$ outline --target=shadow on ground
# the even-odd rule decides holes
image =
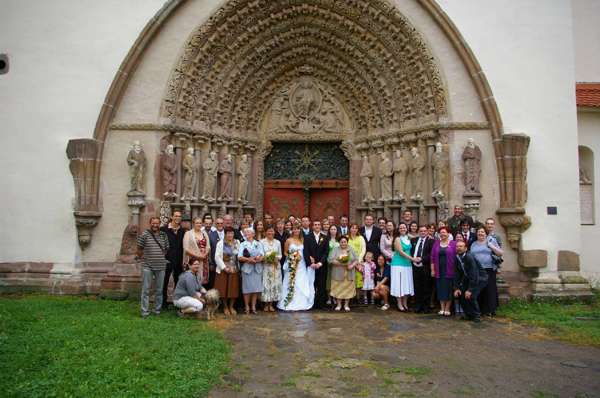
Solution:
[[[243,315],[228,319],[222,316],[213,322],[233,344],[231,372],[224,377],[222,384],[210,393],[210,397],[414,397],[422,396],[445,397],[600,397],[600,349],[574,346],[547,339],[536,329],[504,321],[488,320],[479,325],[454,319],[441,318],[437,315],[402,314],[394,311],[384,312],[373,307],[358,309],[352,313],[314,312]]]

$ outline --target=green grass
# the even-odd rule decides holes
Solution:
[[[524,300],[513,299],[506,305],[499,307],[499,315],[505,317],[547,329],[552,336],[573,344],[584,345],[600,346],[600,292],[596,291],[596,299],[590,303],[555,301],[550,300],[536,301],[529,302]]]
[[[98,299],[49,296],[25,296],[21,297],[0,297],[0,373],[2,377],[2,396],[37,397],[136,397],[145,396],[178,397],[205,396],[212,386],[220,382],[221,376],[228,371],[229,347],[220,333],[208,326],[206,322],[195,319],[178,319],[173,311],[145,319],[139,318],[139,304],[135,302],[102,301]]]

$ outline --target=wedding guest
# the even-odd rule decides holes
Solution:
[[[412,210],[407,209],[402,212],[401,223],[403,223],[407,225],[408,227],[413,220]]]
[[[211,249],[208,234],[202,230],[203,225],[202,221],[199,217],[193,218],[193,228],[185,233],[183,242],[184,252],[183,264],[187,267],[187,266],[197,259],[200,263],[200,271],[199,269],[202,284],[208,286],[209,276],[209,272],[208,261]]]
[[[365,240],[366,244],[366,251],[370,251],[376,259],[380,253],[380,243],[382,231],[379,227],[374,225],[374,216],[367,214],[364,218],[364,225],[360,229],[360,233]]]
[[[397,298],[397,306],[399,311],[404,312],[408,310],[408,296],[414,295],[414,290],[412,270],[412,262],[420,262],[422,259],[411,256],[412,245],[408,236],[408,229],[406,224],[401,223],[398,228],[398,235],[394,241],[394,254],[391,263],[391,295]]]
[[[495,233],[495,220],[492,218],[487,218],[485,221],[485,227],[488,235],[488,239],[493,239],[495,242],[495,246],[502,248],[502,241],[500,237],[500,236]]]
[[[390,267],[383,254],[380,254],[377,260],[377,268],[375,276],[375,287],[373,291],[373,296],[375,300],[381,299],[383,302],[381,309],[385,311],[389,309],[389,299],[390,287],[389,287],[391,278],[390,271]]]
[[[292,227],[293,224],[291,220],[290,222],[289,220],[285,222],[284,226],[286,233],[287,231],[288,236],[291,235]]]
[[[379,229],[383,231],[385,230],[385,227],[387,223],[387,219],[384,217],[379,217],[377,221]]]
[[[445,316],[451,316],[450,310],[452,290],[452,281],[454,276],[455,270],[456,242],[449,239],[449,231],[447,227],[443,227],[439,229],[440,240],[435,241],[432,249],[431,258],[431,274],[436,280],[436,290],[441,309],[438,314]]]
[[[235,228],[233,216],[230,214],[225,214],[223,217],[223,228],[225,229],[230,228],[234,229],[234,238],[240,241],[242,240],[242,235],[239,229]]]
[[[427,226],[428,230],[428,236],[434,239],[436,239],[436,227],[435,223],[431,223]]]
[[[328,215],[327,218],[328,221],[330,226],[335,225],[335,217],[332,215]]]
[[[457,243],[458,242],[460,241],[465,242],[465,239],[462,233],[460,232],[459,232],[455,234],[454,239]]]
[[[472,217],[468,216],[469,215],[464,214],[464,210],[462,206],[456,205],[454,208],[454,215],[447,220],[447,225],[451,234],[455,234],[455,233],[460,231],[461,224],[465,221],[469,223],[470,226],[474,224]]]
[[[471,244],[471,243],[475,241],[476,237],[471,228],[473,226],[467,221],[463,221],[461,225],[461,228],[460,233],[463,237],[468,250]]]
[[[339,235],[337,226],[332,224],[327,231],[328,243],[328,260],[335,248],[339,246],[339,241],[340,235]],[[328,300],[326,304],[330,306],[332,302],[331,298],[333,297],[330,295],[331,289],[331,269],[329,273],[328,271],[326,288],[329,293]]]
[[[464,311],[464,318],[476,322],[480,322],[480,311],[478,303],[478,297],[482,289],[487,283],[487,274],[471,253],[468,253],[465,242],[456,242],[456,255],[457,263],[455,275],[453,280],[454,290],[454,296],[460,299],[460,304]]]
[[[343,214],[340,218],[340,224],[338,228],[338,231],[340,235],[349,235],[349,220],[348,216],[344,215]]]
[[[282,247],[280,242],[275,237],[275,230],[271,225],[266,228],[266,237],[261,242],[263,246],[264,253],[263,266],[263,273],[262,277],[263,287],[261,300],[264,304],[264,312],[274,312],[273,302],[279,301],[282,297],[282,279],[280,261],[282,257]]]
[[[239,296],[240,286],[239,266],[238,259],[240,243],[235,237],[235,233],[233,227],[226,227],[224,230],[224,239],[218,241],[216,246],[215,253],[216,270],[215,287],[219,292],[220,297],[223,301],[224,315],[235,315],[236,313],[234,306],[236,300]]]
[[[289,237],[289,233],[285,228],[285,221],[281,219],[279,219],[276,224],[275,235],[275,239],[276,239],[280,242],[280,246],[283,248],[286,241]],[[280,261],[281,270],[281,274],[282,272],[283,265],[285,261],[285,257],[282,253],[282,257]]]
[[[246,240],[246,230],[248,229],[252,229],[249,225],[247,221],[243,220],[242,220],[240,224],[240,228],[239,228],[241,235],[240,242],[242,242]]]
[[[145,318],[150,315],[149,304],[149,297],[153,278],[155,282],[154,301],[154,314],[159,315],[162,307],[164,277],[167,261],[165,257],[169,249],[169,239],[165,232],[160,230],[160,219],[157,217],[150,217],[150,228],[144,231],[137,239],[137,257],[142,259],[142,281],[141,304],[141,316]]]
[[[178,282],[173,293],[174,304],[177,309],[178,307],[177,315],[182,316],[188,313],[198,313],[203,309],[202,292],[205,292],[200,283],[199,270],[201,266],[199,261],[195,259],[192,263],[189,270],[184,273]]]
[[[496,242],[488,239],[486,228],[482,226],[476,229],[477,240],[472,243],[470,247],[470,252],[487,274],[487,284],[483,289],[478,299],[482,315],[494,316],[498,305],[498,298],[497,281],[496,279],[498,267],[494,262],[493,255],[500,256],[504,255],[502,249],[494,244]]]
[[[254,223],[255,239],[260,241],[260,240],[264,239],[265,235],[265,226],[263,220],[256,220]]]
[[[311,223],[310,218],[307,216],[303,216],[301,219],[301,224],[302,232],[304,235],[304,239],[311,231],[310,227]]]
[[[420,313],[425,312],[429,312],[429,305],[432,291],[431,287],[432,283],[431,276],[431,253],[434,241],[428,234],[428,230],[427,226],[423,225],[419,227],[419,236],[411,240],[412,248],[411,255],[416,258],[420,258],[421,262],[413,262],[413,276],[415,295],[415,312]]]
[[[245,221],[247,223],[248,227],[254,229],[254,222],[253,215],[250,213],[245,213],[243,216],[243,221]]]
[[[435,233],[435,239],[439,240],[440,239],[440,235],[439,230],[442,228],[446,228],[448,232],[448,239],[450,240],[454,240],[453,236],[445,221],[440,220],[439,222],[438,220],[438,227],[436,232]]]
[[[385,228],[382,234],[380,242],[380,251],[383,256],[388,264],[390,263],[393,255],[393,246],[394,236],[396,228],[394,222],[390,220],[386,224]]]
[[[348,238],[348,245],[352,248],[354,252],[357,257],[358,263],[356,266],[357,271],[355,276],[356,286],[357,289],[361,289],[363,284],[361,270],[361,264],[364,258],[366,251],[366,243],[364,237],[359,233],[359,229],[358,225],[353,223],[350,227],[349,231],[350,231]]]
[[[206,232],[207,234],[211,231],[213,230],[213,219],[211,214],[209,213],[205,213],[202,218],[202,231]]]
[[[418,231],[419,229],[418,223],[414,221],[413,221],[409,224],[409,228],[408,235],[411,240],[418,237],[419,235]]]
[[[339,312],[343,306],[345,311],[350,311],[349,302],[356,295],[355,276],[355,268],[358,262],[358,258],[351,246],[349,244],[348,236],[342,236],[339,241],[339,246],[334,248],[329,257],[328,261],[331,266],[331,295],[336,299],[337,303],[335,310]]]
[[[275,226],[273,222],[273,218],[271,214],[267,213],[265,213],[263,217],[264,225],[265,229],[270,226]]]
[[[216,228],[208,233],[210,245],[211,248],[215,248],[218,242],[224,239],[224,220],[220,217],[216,217],[214,224]],[[211,288],[214,286],[214,282],[216,275],[216,271],[215,250],[211,250],[209,260],[209,280],[208,287]]]
[[[163,296],[163,303],[167,305],[168,285],[171,274],[173,275],[174,285],[176,287],[180,275],[183,271],[183,240],[186,230],[181,226],[182,216],[182,212],[178,210],[174,210],[170,222],[166,225],[160,228],[167,236],[169,241],[169,248],[167,251],[166,258],[168,262],[166,266],[162,292]]]
[[[361,291],[363,298],[363,304],[368,306],[370,297],[370,304],[373,305],[374,301],[373,295],[372,293],[375,286],[374,281],[376,266],[375,262],[373,260],[373,253],[367,250],[364,260],[362,264],[363,284]]]
[[[331,225],[328,219],[326,218],[324,218],[321,223],[322,231],[324,231],[326,233],[329,229],[330,225]]]
[[[254,239],[255,234],[252,228],[247,227],[244,231],[246,240],[240,244],[238,258],[241,264],[242,286],[242,290],[246,314],[252,313],[256,315],[256,304],[258,299],[258,295],[263,291],[263,260],[264,254],[263,245],[258,241]]]

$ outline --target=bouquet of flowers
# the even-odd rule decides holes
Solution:
[[[289,254],[288,259],[289,275],[290,275],[287,295],[284,301],[284,306],[287,306],[293,300],[296,272],[301,259],[301,254],[297,251],[296,251]]]
[[[264,261],[269,264],[276,265],[276,257],[277,259],[276,252],[274,251],[269,251],[265,254],[264,259]]]
[[[349,263],[350,259],[349,253],[344,255],[340,255],[338,258],[338,260],[341,264],[346,265]]]

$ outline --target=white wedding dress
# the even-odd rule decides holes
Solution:
[[[314,282],[315,278],[315,271],[312,267],[307,267],[303,257],[303,244],[298,245],[291,243],[288,249],[290,254],[296,251],[299,251],[301,258],[296,271],[293,292],[294,290],[293,298],[286,306],[285,302],[289,292],[290,275],[288,262],[289,256],[287,257],[283,267],[284,275],[282,294],[282,298],[277,305],[279,309],[287,311],[297,311],[308,310],[313,307],[315,296]]]

